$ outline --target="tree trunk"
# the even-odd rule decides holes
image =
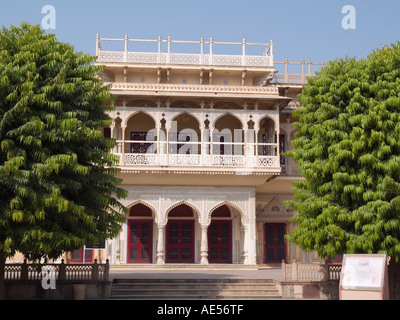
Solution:
[[[391,258],[390,263],[388,267],[388,272],[389,292],[389,299],[392,300],[400,300],[400,262],[396,262],[395,259]]]

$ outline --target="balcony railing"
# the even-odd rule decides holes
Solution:
[[[308,281],[336,281],[340,280],[340,276],[342,265],[340,264],[329,264],[325,263],[321,264],[307,264],[299,263],[295,260],[290,264],[286,264],[285,261],[282,261],[282,281],[297,281],[301,282]]]
[[[160,36],[158,39],[129,39],[127,35],[123,38],[101,38],[97,35],[96,55],[98,63],[123,63],[158,64],[196,65],[213,66],[236,66],[259,67],[273,67],[273,61],[272,40],[268,43],[248,43],[244,38],[242,42],[223,42],[215,41],[211,38],[207,42],[202,37],[200,41],[189,41],[171,40],[171,36],[166,40],[162,40]],[[138,42],[157,43],[158,47],[157,52],[128,52],[128,42],[140,43]],[[213,50],[213,45],[238,45],[242,46],[242,55],[229,55],[216,54]],[[170,46],[175,43],[178,44],[196,44],[200,45],[200,54],[186,53],[173,53]],[[101,41],[123,42],[125,47],[123,51],[106,51],[102,50]],[[249,45],[253,46],[258,45],[265,46],[266,48],[263,55],[246,55],[246,47]],[[161,48],[163,43],[167,43],[168,47],[167,52],[162,52]],[[209,45],[209,54],[204,53],[204,46]]]
[[[307,63],[303,58],[300,62],[290,62],[286,59],[282,62],[273,62],[277,65],[284,65],[284,72],[275,74],[273,81],[273,83],[297,84],[300,84],[298,85],[307,84],[307,77],[315,76],[315,71],[311,70],[314,68],[319,68],[328,64],[328,62],[326,59],[324,63],[317,62],[313,62],[309,59]],[[293,73],[289,73],[289,66],[301,66],[301,73]],[[306,71],[306,66],[308,70]]]
[[[191,167],[195,168],[204,167],[222,168],[267,169],[280,169],[280,158],[277,154],[277,143],[260,143],[256,145],[255,143],[221,143],[215,142],[212,144],[214,151],[210,155],[209,150],[210,143],[192,142],[183,142],[179,141],[180,145],[188,147],[184,150],[189,150],[194,147],[202,147],[202,153],[179,153],[179,151],[171,152],[171,146],[179,143],[177,142],[169,142],[169,148],[167,148],[167,142],[158,142],[159,148],[156,150],[149,148],[149,152],[144,153],[123,151],[122,144],[128,145],[135,144],[144,144],[143,141],[127,140],[125,141],[117,140],[117,148],[112,152],[120,157],[119,165],[123,166],[138,167]],[[222,154],[215,151],[222,146],[229,147],[230,150],[242,150],[241,154]],[[146,141],[146,145],[151,144],[157,145],[157,141]],[[257,149],[259,150],[258,155],[253,152]]]
[[[42,269],[52,270],[55,280],[72,281],[80,280],[91,281],[109,281],[109,262],[107,259],[105,264],[99,264],[96,259],[93,264],[65,264],[63,259],[60,264],[29,264],[26,260],[21,264],[5,264],[4,275],[4,280],[8,281],[25,280],[40,280],[43,278]]]

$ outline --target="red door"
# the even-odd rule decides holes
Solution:
[[[265,226],[265,242],[264,259],[265,263],[281,263],[283,259],[286,259],[286,246],[284,237],[286,232],[286,228],[284,223],[266,223]]]
[[[170,220],[167,225],[166,240],[166,262],[171,263],[194,263],[194,220]]]
[[[128,225],[128,263],[152,263],[152,220],[129,220]]]
[[[210,263],[232,263],[232,222],[225,220],[212,220],[208,230],[208,243],[209,251],[208,258]]]

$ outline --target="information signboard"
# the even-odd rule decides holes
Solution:
[[[98,243],[86,243],[85,248],[86,249],[105,249],[105,241]]]
[[[374,299],[388,299],[387,259],[386,254],[345,254],[343,258],[342,270],[340,280],[339,293],[340,299],[344,300],[349,299],[354,300],[363,299],[361,300]]]

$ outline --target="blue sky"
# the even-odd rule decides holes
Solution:
[[[274,61],[282,61],[287,58],[291,61],[299,61],[303,58],[310,59],[314,62],[321,62],[347,56],[359,58],[364,58],[375,49],[400,40],[399,0],[384,0],[380,1],[364,0],[288,0],[284,1],[254,0],[239,1],[235,0],[138,0],[125,1],[121,0],[98,1],[86,0],[19,0],[3,1],[0,13],[0,25],[7,26],[11,24],[18,25],[23,20],[39,25],[45,15],[41,13],[43,5],[53,5],[56,10],[56,29],[45,31],[56,34],[60,41],[69,42],[78,50],[94,55],[96,34],[105,37],[124,37],[125,33],[131,38],[147,38],[156,39],[159,35],[165,40],[169,35],[175,40],[199,40],[202,36],[206,39],[212,37],[216,41],[242,41],[243,37],[249,42],[268,42],[271,38],[274,43]],[[346,30],[342,28],[342,8],[346,5],[353,5],[356,10],[356,30]]]

